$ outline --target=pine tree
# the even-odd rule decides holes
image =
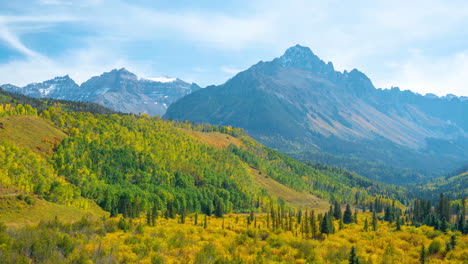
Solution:
[[[329,214],[327,213],[326,212],[320,224],[320,232],[323,234],[330,234],[331,232],[331,228],[329,224],[330,223],[329,218]]]
[[[358,257],[357,256],[356,250],[355,246],[352,246],[349,257],[349,264],[359,264],[360,262]]]
[[[396,231],[401,231],[401,219],[397,219],[396,222]]]
[[[353,218],[354,222],[354,223],[358,224],[358,211],[356,207],[355,210]]]
[[[420,253],[420,259],[419,257],[420,264],[425,264],[426,260],[426,254],[425,247],[426,246],[422,245]]]
[[[377,213],[373,212],[372,221],[372,225],[373,231],[377,231],[377,219],[376,214]]]
[[[223,199],[220,197],[216,196],[215,201],[215,216],[219,218],[223,216],[225,212],[225,208]]]
[[[455,249],[455,247],[457,244],[456,236],[457,235],[453,234],[450,239],[450,242],[452,249]]]
[[[327,219],[330,233],[331,234],[335,233],[335,227],[333,222],[333,218],[332,215],[329,214]]]
[[[340,204],[335,200],[334,203],[333,217],[337,220],[342,218],[342,213]]]
[[[442,193],[441,193],[439,198],[439,202],[436,204],[435,209],[436,212],[439,217],[443,222],[444,220],[444,218],[447,222],[450,218],[450,202],[447,196],[446,196]]]
[[[368,223],[368,219],[366,217],[364,224],[364,229],[367,233],[369,227]]]
[[[345,224],[349,224],[353,222],[352,212],[349,204],[347,204],[346,209],[343,216],[343,221]]]
[[[465,222],[463,213],[461,213],[458,215],[457,222],[457,230],[458,230],[463,233],[465,228],[464,225],[465,225],[464,220]]]
[[[441,225],[440,226],[440,230],[445,233],[447,232],[449,224],[445,219],[446,218],[442,219]]]
[[[312,235],[313,238],[317,238],[318,236],[318,229],[315,215],[315,211],[313,209],[311,212],[310,222]]]

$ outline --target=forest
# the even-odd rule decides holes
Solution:
[[[93,104],[30,98],[1,92],[0,100],[0,223],[0,259],[5,263],[463,263],[468,257],[466,210],[466,202],[458,193],[453,198],[449,190],[431,186],[432,192],[439,195],[433,199],[417,198],[404,187],[378,182],[344,169],[313,163],[304,163],[262,145],[248,136],[242,129],[184,122],[168,121],[145,115],[124,115]],[[313,198],[321,204],[300,203],[274,190],[279,186],[306,201]],[[15,224],[16,212],[25,212],[22,217],[32,219],[29,224]],[[82,219],[65,216],[65,210],[83,213]],[[47,217],[26,214],[29,209],[48,212]],[[60,210],[45,209],[50,208],[65,208]]]

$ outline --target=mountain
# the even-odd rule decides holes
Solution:
[[[12,85],[3,85],[1,86],[4,90],[12,92],[24,94],[33,97],[37,98],[41,98],[48,97],[46,98],[65,99],[71,97],[75,94],[79,93],[79,87],[68,75],[61,77],[57,77],[53,79],[45,81],[41,83],[33,83],[28,85],[24,87],[19,87]]]
[[[12,92],[19,93],[37,98],[48,98],[90,102],[97,103],[119,112],[139,114],[143,112],[152,116],[164,114],[168,106],[178,99],[196,90],[201,88],[195,84],[189,84],[179,79],[166,77],[147,79],[139,78],[134,74],[123,68],[118,70],[114,70],[104,73],[99,76],[93,77],[79,86],[69,76],[59,77],[40,83],[36,83],[30,84],[24,87],[19,87],[11,85],[5,85],[1,86],[4,90]]]
[[[164,117],[168,119],[183,120],[221,125],[227,125],[244,128],[252,136],[264,144],[286,152],[317,151],[348,157],[362,158],[375,162],[384,162],[393,166],[440,172],[449,168],[455,168],[468,160],[468,101],[454,96],[440,98],[436,96],[424,96],[395,88],[388,90],[376,89],[369,78],[363,73],[357,70],[339,72],[335,70],[331,62],[325,63],[308,48],[297,45],[290,48],[280,57],[268,62],[261,61],[247,70],[240,73],[221,86],[211,86],[186,96],[170,106]]]

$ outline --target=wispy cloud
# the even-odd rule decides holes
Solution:
[[[358,2],[292,0],[287,2],[279,0],[244,1],[241,8],[235,12],[216,9],[161,8],[156,4],[148,4],[143,7],[142,2],[93,0],[80,1],[62,0],[39,0],[24,12],[18,11],[13,15],[0,17],[0,39],[29,58],[1,65],[3,70],[22,62],[22,67],[31,68],[39,61],[49,61],[51,65],[48,76],[61,67],[78,76],[89,75],[89,68],[99,69],[124,62],[132,65],[150,75],[166,75],[203,80],[205,85],[222,81],[218,78],[228,77],[258,60],[268,60],[280,55],[288,47],[298,43],[310,46],[315,53],[327,61],[332,61],[338,70],[358,68],[367,74],[378,86],[397,85],[404,89],[423,90],[432,83],[442,86],[439,90],[461,94],[468,94],[467,90],[460,90],[468,80],[465,74],[455,75],[458,71],[454,65],[464,65],[460,54],[466,54],[459,48],[468,46],[468,34],[465,29],[468,25],[468,1],[418,0],[412,1],[394,0],[372,1],[362,0]],[[86,41],[82,46],[64,49],[59,56],[37,53],[37,47],[23,40],[23,36],[37,32],[38,28],[56,25],[64,22],[86,33]],[[434,74],[433,70],[424,64],[434,65],[440,62],[446,62],[446,75]],[[141,44],[154,45],[155,55],[131,56],[142,52]],[[409,49],[425,50],[424,59],[418,59],[407,53]],[[175,70],[167,65],[174,60],[180,60],[185,70]],[[86,66],[77,63],[79,56],[89,56]],[[181,53],[177,49],[192,49],[194,54]],[[5,72],[0,72],[0,80],[11,79]],[[455,39],[458,45],[448,49],[450,39]],[[159,68],[152,67],[154,61],[158,61]],[[163,52],[172,55],[160,57]],[[43,79],[38,72],[35,78]],[[409,78],[410,73],[419,77]],[[436,52],[445,52],[442,57]],[[31,67],[27,66],[26,61],[31,62]],[[204,68],[199,72],[196,67]],[[186,56],[181,59],[174,56]],[[106,56],[96,53],[103,52]]]
[[[12,34],[8,28],[3,24],[0,21],[0,38],[9,45],[21,53],[27,56],[32,57],[40,57],[40,54],[39,54],[25,46],[18,38],[16,35]]]
[[[468,50],[444,57],[440,58],[429,57],[421,50],[411,52],[411,56],[400,62],[396,62],[391,65],[394,73],[393,79],[380,83],[382,87],[399,86],[405,89],[410,88],[414,91],[422,94],[431,93],[442,96],[450,93],[460,95],[468,95],[468,87],[466,74],[468,71]]]

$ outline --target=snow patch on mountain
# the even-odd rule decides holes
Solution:
[[[169,83],[174,82],[178,79],[177,78],[161,77],[148,77],[144,78],[144,79],[156,82],[165,83]]]

